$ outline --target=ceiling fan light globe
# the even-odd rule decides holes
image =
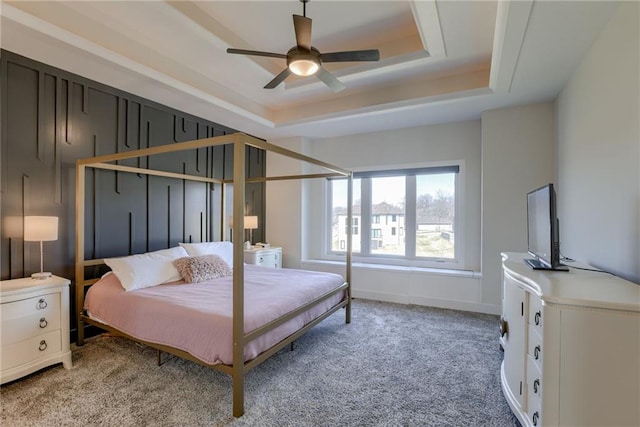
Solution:
[[[310,76],[314,74],[318,71],[319,67],[319,63],[310,59],[296,59],[298,60],[291,61],[288,66],[291,72],[299,76]]]

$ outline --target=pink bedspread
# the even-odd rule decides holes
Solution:
[[[141,340],[170,346],[187,352],[209,364],[232,364],[232,276],[194,284],[168,284],[127,292],[123,289],[115,274],[109,274],[88,289],[84,307],[93,318]],[[293,269],[276,269],[246,265],[245,270],[244,304],[245,308],[245,332],[249,332],[340,286],[344,281],[340,275]],[[319,316],[343,299],[344,293],[338,294],[247,344],[244,351],[245,361],[250,360]]]

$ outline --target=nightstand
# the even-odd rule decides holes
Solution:
[[[255,246],[244,251],[244,263],[274,268],[282,268],[282,247],[276,247],[264,248]]]
[[[50,278],[39,280],[28,278],[0,281],[0,328],[1,332],[0,367],[0,385],[14,380],[48,366],[61,362],[66,369],[70,369],[72,365],[70,346],[69,295],[70,280],[52,275]]]

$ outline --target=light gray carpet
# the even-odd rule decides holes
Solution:
[[[354,300],[352,324],[345,325],[343,311],[333,315],[298,340],[293,351],[283,350],[249,373],[245,380],[245,415],[235,421],[231,416],[231,380],[229,376],[181,359],[173,359],[157,368],[155,351],[120,338],[105,336],[92,339],[83,347],[73,350],[74,369],[68,371],[58,365],[1,387],[0,394],[2,408],[0,422],[4,426],[243,426],[518,426],[502,394],[499,383],[499,369],[503,354],[499,351],[497,316],[359,300]]]

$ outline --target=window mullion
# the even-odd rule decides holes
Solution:
[[[406,177],[405,215],[405,254],[407,258],[415,258],[416,254],[416,233],[417,227],[416,210],[416,194],[417,190],[416,183],[416,175]]]
[[[372,195],[371,178],[362,178],[361,183],[361,255],[366,256],[370,255],[371,230],[372,214]]]

